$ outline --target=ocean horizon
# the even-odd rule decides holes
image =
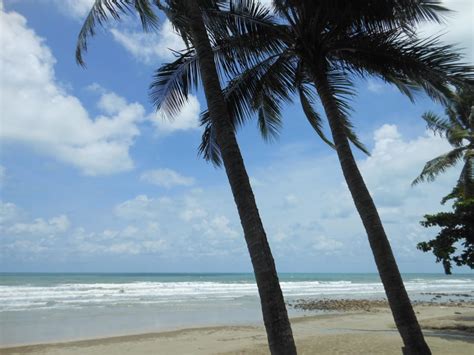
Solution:
[[[181,329],[193,327],[235,324],[258,324],[262,321],[258,295],[253,273],[69,273],[0,273],[0,346],[54,342]],[[374,273],[279,273],[280,282],[286,301],[290,303],[300,299],[386,299],[378,274]],[[449,275],[429,273],[406,273],[402,275],[412,301],[431,301],[434,294],[443,294],[455,301],[465,294],[474,294],[474,274]],[[289,315],[293,317],[309,313],[288,307]]]

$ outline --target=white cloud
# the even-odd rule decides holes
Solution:
[[[373,79],[369,79],[368,81],[367,88],[369,91],[374,93],[378,94],[384,91],[384,88],[387,86],[381,82],[377,81]]]
[[[7,13],[1,11],[0,24],[2,47],[0,58],[2,70],[0,115],[2,116],[3,125],[0,135],[7,143],[21,144],[29,146],[38,152],[77,167],[88,175],[98,175],[114,173],[129,170],[133,167],[133,162],[129,154],[129,149],[139,132],[137,123],[145,117],[145,109],[139,103],[128,103],[114,93],[103,93],[100,100],[100,107],[107,113],[92,119],[79,100],[63,90],[55,77],[54,71],[55,59],[49,48],[45,44],[27,25],[25,18],[15,12]],[[111,107],[113,103],[118,104],[115,108]]]
[[[137,219],[152,219],[157,217],[157,216],[152,205],[157,204],[154,200],[145,195],[140,195],[132,199],[119,204],[115,208],[115,214],[119,217],[130,220]],[[165,203],[168,201],[164,200],[160,201]]]
[[[284,197],[285,205],[288,207],[292,207],[297,206],[298,202],[298,197],[292,193],[289,194]]]
[[[192,186],[195,182],[194,178],[184,176],[173,170],[169,169],[157,169],[144,172],[141,176],[140,180],[159,186],[167,188],[178,186]]]
[[[0,201],[0,226],[5,223],[8,223],[12,222],[16,220],[20,217],[21,213],[21,212],[18,207],[14,204],[13,203]]]
[[[193,190],[174,198],[166,197],[158,197],[154,198],[144,195],[140,195],[130,200],[122,202],[115,207],[115,215],[128,222],[132,221],[137,225],[148,225],[152,223],[159,223],[160,228],[155,233],[159,235],[160,239],[165,240],[171,254],[175,254],[172,249],[176,251],[177,255],[190,255],[194,257],[213,254],[217,255],[242,252],[243,239],[238,238],[241,233],[234,218],[230,219],[225,213],[227,204],[217,204],[203,192],[198,190]]]
[[[61,12],[70,17],[80,21],[83,21],[89,12],[92,7],[95,0],[52,0]]]
[[[199,115],[201,111],[200,104],[197,98],[193,95],[189,95],[188,100],[181,110],[179,114],[173,117],[169,117],[161,111],[158,112],[149,116],[149,118],[153,123],[159,135],[160,134],[167,134],[178,131],[192,130],[196,130],[200,128],[199,119]]]
[[[173,29],[171,22],[167,19],[163,22],[157,32],[152,31],[148,32],[144,32],[138,22],[137,16],[130,17],[127,13],[118,24],[114,19],[107,24],[107,28],[110,32],[114,40],[136,59],[146,64],[158,64],[163,61],[172,61],[174,57],[173,51],[180,51],[186,48],[181,36]],[[82,23],[92,7],[94,0],[51,0],[63,14],[81,23]]]
[[[97,104],[98,108],[102,110],[105,114],[113,115],[117,114],[124,110],[126,110],[128,105],[127,101],[122,97],[112,92],[108,92],[101,88],[96,90],[101,91],[101,95],[99,100]],[[89,87],[98,87],[96,84]]]
[[[259,2],[263,5],[268,7],[272,7],[273,3],[273,0],[258,0],[258,2]]]
[[[28,220],[22,210],[13,203],[5,202],[0,202],[0,250],[3,257],[14,255],[20,256],[21,259],[47,258],[48,252],[57,250],[57,242],[60,236],[64,236],[70,229],[71,223],[68,217],[64,214],[47,219],[41,218],[37,218],[33,220]]]
[[[181,219],[182,219],[187,222],[192,221],[190,220],[200,219],[207,216],[207,212],[201,208],[197,207],[193,207],[187,206],[185,210],[180,214]]]
[[[267,234],[276,258],[280,260],[289,260],[297,256],[300,263],[306,262],[310,265],[311,259],[320,252],[353,262],[370,263],[372,259],[366,235],[343,177],[335,153],[328,156],[317,156],[317,148],[309,146],[304,149],[291,149],[281,148],[284,154],[278,155],[278,159],[268,166],[252,172],[252,176],[266,181],[263,185],[255,186],[255,192]],[[360,159],[358,163],[370,191],[373,196],[393,247],[400,260],[404,262],[416,260],[427,265],[432,265],[433,261],[431,256],[416,250],[416,243],[433,235],[433,230],[423,228],[419,223],[424,214],[436,212],[450,207],[440,205],[441,198],[450,192],[458,174],[457,167],[441,176],[433,183],[411,187],[411,183],[421,171],[426,161],[449,150],[450,146],[445,140],[428,132],[412,139],[405,138],[395,125],[385,124],[374,132],[374,147],[371,152],[371,156]],[[282,196],[299,196],[297,203],[291,208],[276,208],[282,205]],[[335,258],[331,263],[337,263]]]
[[[339,163],[332,151],[330,157],[319,156],[313,151],[301,147],[296,151],[291,150],[268,166],[252,172],[252,176],[266,183],[255,186],[255,192],[269,240],[278,265],[283,261],[290,269],[296,257],[299,264],[309,267],[323,267],[329,263],[344,262],[344,265],[371,265],[373,259],[368,244],[366,235],[340,171]],[[451,148],[444,140],[427,132],[412,139],[406,139],[395,125],[386,124],[374,131],[374,145],[371,156],[362,158],[358,163],[377,205],[385,227],[399,261],[403,264],[416,261],[433,268],[433,258],[415,249],[417,241],[428,239],[434,233],[418,225],[423,215],[444,209],[439,203],[440,199],[449,192],[456,179],[456,169],[442,176],[434,183],[411,187],[411,182],[418,174],[426,161]],[[129,228],[128,238],[123,229],[116,232],[113,244],[127,243],[144,233],[141,227],[151,223],[158,223],[159,227],[155,233],[162,240],[166,241],[166,255],[170,258],[179,257],[173,250],[180,250],[179,258],[187,255],[196,258],[246,255],[240,224],[228,187],[214,186],[203,190],[193,190],[174,197],[153,197],[141,195],[119,204],[115,207],[115,213],[122,220],[137,227],[139,231]]]
[[[239,236],[239,233],[235,229],[231,227],[231,221],[225,216],[220,215],[210,219],[203,218],[197,223],[193,225],[193,228],[200,233],[212,239],[219,238],[219,239],[227,237],[228,238],[235,238]]]
[[[344,244],[339,241],[334,239],[335,238],[328,238],[327,236],[321,235],[320,236],[316,236],[314,239],[313,249],[319,252],[324,252],[330,254],[341,250],[344,246]]]
[[[121,30],[114,28],[110,30],[114,39],[128,51],[135,58],[147,64],[156,64],[162,61],[172,61],[174,57],[173,51],[180,51],[186,48],[181,36],[175,32],[170,21],[167,18],[157,33],[153,32],[134,31],[129,29]]]
[[[323,156],[314,146],[301,144],[296,147],[282,148],[283,152],[269,165],[257,168],[248,166],[253,178],[264,183],[254,185],[256,196],[270,243],[278,265],[284,270],[300,269],[330,271],[327,267],[342,265],[339,269],[369,270],[374,266],[366,235],[342,176],[335,153],[328,149],[328,156]],[[138,195],[114,206],[115,217],[112,225],[99,231],[86,231],[82,229],[65,233],[72,236],[63,248],[71,253],[102,256],[156,254],[168,260],[193,259],[211,263],[211,258],[235,261],[248,255],[231,193],[226,185],[215,185],[202,189],[193,189],[177,195]],[[433,237],[434,231],[425,229],[418,224],[424,214],[450,208],[439,204],[440,199],[452,189],[458,173],[456,168],[443,175],[433,183],[411,187],[411,182],[421,170],[425,162],[451,148],[443,139],[426,132],[414,138],[407,138],[394,124],[385,124],[373,132],[372,156],[359,159],[358,163],[376,203],[397,258],[402,266],[416,263],[418,269],[433,270],[433,257],[416,250],[416,242]],[[13,253],[16,248],[33,248],[45,256],[52,246],[40,238],[36,241],[23,238],[9,244],[8,251]],[[8,220],[7,228],[19,223],[18,211],[13,204],[4,204],[4,215]],[[51,220],[20,222],[32,226],[54,225]],[[279,208],[286,203],[293,208]]]
[[[24,236],[32,235],[33,236],[49,236],[59,234],[64,232],[68,230],[70,226],[70,221],[66,215],[61,215],[47,220],[40,218],[35,219],[33,222],[27,223],[16,223],[7,228],[6,233],[15,235]]]
[[[160,230],[158,224],[154,222],[148,223],[140,224],[140,226],[128,225],[122,229],[106,229],[101,232],[88,232],[83,228],[77,228],[67,242],[69,242],[69,247],[71,251],[87,255],[124,255],[155,254],[160,253],[168,249],[167,241],[160,237]]]
[[[366,158],[361,164],[361,169],[370,187],[372,187],[371,191],[381,207],[387,207],[402,206],[411,196],[432,187],[428,184],[412,188],[411,183],[419,174],[427,161],[450,150],[450,146],[445,139],[427,132],[424,136],[419,137],[411,141],[404,141],[396,126],[387,124],[376,130],[374,134],[375,146],[370,157]]]

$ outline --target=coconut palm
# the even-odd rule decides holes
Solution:
[[[264,321],[270,349],[273,354],[296,354],[296,349],[287,313],[274,262],[240,150],[236,139],[234,127],[228,112],[222,91],[206,26],[212,12],[219,12],[220,1],[168,0],[167,1],[153,1],[166,15],[183,38],[186,44],[193,47],[199,61],[191,74],[196,84],[199,76],[201,79],[208,106],[209,116],[213,126],[213,135],[218,146],[239,214],[253,267],[260,297]],[[152,11],[151,0],[96,0],[79,36],[76,56],[79,63],[83,63],[82,52],[87,49],[87,38],[94,33],[95,24],[102,24],[110,17],[118,19],[122,13],[134,9],[138,11],[145,30],[155,27],[156,17]],[[165,86],[155,92],[155,100],[157,107],[172,115],[178,112],[188,96],[176,94],[171,96],[161,95],[168,90],[180,94],[184,88]]]
[[[375,205],[358,168],[350,146],[350,141],[363,150],[352,129],[349,118],[350,106],[346,98],[352,94],[354,78],[375,76],[395,85],[412,99],[417,91],[422,90],[435,99],[443,101],[452,83],[459,83],[472,78],[472,68],[458,63],[460,57],[451,46],[442,45],[437,38],[425,40],[417,39],[413,27],[421,21],[439,21],[438,12],[443,10],[436,1],[411,0],[399,1],[313,1],[307,0],[273,1],[278,18],[273,17],[254,1],[231,1],[221,18],[227,17],[227,26],[217,25],[214,31],[214,54],[224,73],[237,71],[224,92],[229,111],[236,127],[255,111],[265,138],[278,132],[282,102],[291,100],[294,93],[298,94],[306,116],[317,133],[336,150],[344,176],[367,233],[376,264],[398,329],[405,345],[404,352],[408,354],[430,354],[406,291],[392,251]],[[155,85],[187,87],[193,78],[189,75],[197,60],[190,49],[176,61],[162,68],[155,78]],[[204,114],[203,119],[206,129],[201,149],[206,157],[218,163],[220,151],[214,142],[215,128],[208,115]],[[332,136],[332,143],[324,136],[322,120],[313,106],[317,94],[325,111]],[[178,96],[183,94],[174,92],[171,96]],[[238,74],[239,68],[248,69]]]
[[[427,162],[421,173],[413,182],[414,185],[424,181],[433,181],[439,174],[456,165],[459,161],[463,160],[464,164],[458,180],[457,187],[464,197],[466,199],[474,197],[474,89],[465,87],[459,89],[451,94],[445,111],[447,118],[444,118],[432,112],[425,112],[422,117],[426,122],[428,127],[435,133],[445,137],[454,149]]]

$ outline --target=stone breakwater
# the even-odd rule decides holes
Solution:
[[[355,311],[374,312],[389,307],[388,302],[384,300],[354,299],[299,299],[289,303],[288,306],[297,309],[305,311],[330,311],[351,312]],[[474,301],[457,300],[457,301],[450,300],[445,302],[421,301],[415,301],[412,303],[416,306],[433,306],[456,307],[474,307]]]

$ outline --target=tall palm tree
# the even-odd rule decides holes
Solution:
[[[456,165],[459,161],[463,160],[464,164],[459,177],[456,188],[463,194],[464,199],[474,198],[474,89],[466,87],[461,87],[451,94],[447,105],[445,111],[447,118],[443,118],[432,112],[427,112],[423,114],[422,118],[426,121],[428,128],[446,138],[454,149],[427,162],[419,176],[413,182],[413,186],[424,181],[433,181],[439,174]]]
[[[460,83],[472,78],[472,68],[457,63],[460,57],[451,46],[441,45],[437,39],[421,40],[416,37],[413,26],[423,21],[439,21],[438,12],[443,10],[435,0],[407,0],[341,1],[335,0],[319,1],[303,0],[273,1],[278,18],[273,18],[254,2],[241,0],[231,2],[226,11],[227,26],[217,26],[213,35],[215,39],[214,55],[222,65],[224,73],[240,67],[248,69],[232,78],[224,93],[235,127],[255,110],[265,138],[276,133],[279,127],[281,102],[291,100],[293,92],[298,94],[305,114],[318,134],[336,150],[345,179],[365,228],[396,324],[404,343],[404,354],[430,354],[406,291],[391,248],[375,205],[358,168],[350,146],[350,141],[363,150],[353,131],[348,116],[350,108],[346,98],[353,92],[353,80],[357,77],[376,76],[395,85],[412,99],[416,91],[423,90],[435,99],[443,101],[451,83]],[[188,75],[197,60],[191,52],[187,52],[175,62],[163,68],[155,79],[163,85],[187,85],[193,79]],[[219,151],[213,141],[215,134],[212,120],[205,113],[202,120],[206,127],[202,149],[206,157],[219,162]],[[312,105],[315,99],[312,93],[317,93],[326,114],[332,136],[332,143],[324,136],[322,120]]]
[[[168,0],[154,2],[167,16],[188,45],[194,49],[199,62],[193,75],[195,79],[200,75],[208,106],[209,116],[215,130],[214,134],[237,207],[254,270],[262,307],[262,311],[270,349],[273,354],[296,354],[296,348],[275,265],[241,153],[236,139],[234,127],[228,112],[222,91],[205,22],[209,19],[209,13],[219,11],[220,1]],[[94,25],[104,23],[109,16],[119,18],[121,13],[128,11],[133,7],[138,11],[145,29],[152,27],[156,24],[156,17],[151,10],[151,3],[147,0],[96,0],[80,34],[77,49],[77,61],[83,63],[81,54],[87,47],[87,37],[94,34]],[[179,111],[188,96],[178,96],[178,100],[169,100],[155,92],[160,97],[155,97],[158,107],[173,114]],[[179,92],[180,88],[173,88]]]

